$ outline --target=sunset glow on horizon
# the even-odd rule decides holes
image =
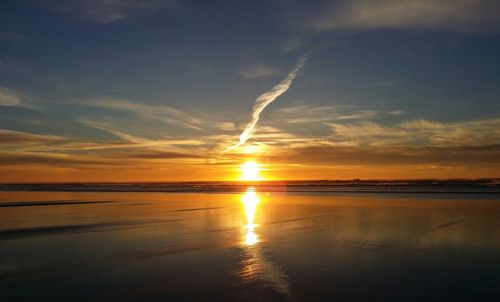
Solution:
[[[0,35],[0,183],[61,182],[101,182],[344,179],[500,178],[500,108],[498,104],[500,74],[498,70],[500,47],[497,34],[500,23],[497,16],[477,12],[496,12],[500,6],[493,1],[459,0],[457,5],[434,0],[422,1],[347,1],[289,2],[284,9],[267,1],[233,2],[220,6],[211,2],[93,0],[85,1],[44,1],[39,5],[23,1],[8,1],[0,5],[0,15],[6,29]],[[265,166],[265,174],[250,166],[238,171],[242,162],[251,159]]]

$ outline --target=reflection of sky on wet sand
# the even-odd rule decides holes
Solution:
[[[214,194],[0,192],[0,290],[6,301],[51,300],[78,300],[86,293],[94,293],[96,300],[140,300],[197,301],[217,297],[217,301],[284,301],[343,300],[408,301],[416,291],[422,301],[429,297],[442,300],[450,296],[456,301],[500,300],[498,272],[500,265],[500,202],[493,195],[361,194],[265,194],[251,191],[244,194]],[[35,207],[19,203],[38,201]]]

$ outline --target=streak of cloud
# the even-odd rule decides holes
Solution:
[[[37,100],[32,96],[26,95],[22,92],[16,91],[6,87],[0,87],[0,107],[13,107],[29,109],[38,111],[42,111],[45,109],[39,105]]]
[[[30,144],[45,144],[55,142],[59,142],[64,141],[65,138],[61,136],[51,135],[43,135],[20,131],[16,131],[4,129],[0,129],[0,145],[7,145]]]
[[[328,126],[332,128],[335,141],[351,142],[353,144],[367,146],[429,146],[440,147],[463,146],[479,146],[493,144],[498,144],[500,141],[500,118],[492,118],[488,119],[445,123],[421,119],[406,121],[393,125],[385,125],[378,123],[367,121],[356,123],[347,124],[335,123],[324,123]]]
[[[496,13],[500,7],[499,1],[485,0],[383,0],[378,1],[360,0],[338,1],[328,9],[324,10],[319,16],[315,16],[312,21],[313,27],[319,30],[345,29],[366,30],[386,28],[399,29],[435,29],[461,31],[496,30],[500,24]]]
[[[19,106],[21,102],[21,99],[17,92],[14,91],[10,89],[4,87],[0,87],[0,106]]]
[[[288,90],[298,73],[305,63],[308,55],[303,55],[300,59],[294,68],[287,76],[287,77],[275,86],[269,91],[262,94],[257,98],[253,107],[252,117],[251,119],[240,136],[238,143],[225,149],[222,153],[229,151],[238,147],[244,144],[251,137],[256,126],[260,118],[260,115],[265,108],[271,103]]]
[[[187,128],[195,130],[204,130],[200,127],[204,122],[199,118],[172,107],[163,105],[149,105],[132,102],[125,100],[107,97],[91,100],[87,100],[81,105],[130,112],[134,113],[143,118],[149,120],[154,120],[174,126]]]
[[[57,11],[72,14],[90,22],[101,24],[109,24],[118,22],[126,19],[133,15],[136,15],[142,12],[153,12],[156,10],[163,8],[173,10],[177,10],[179,5],[177,1],[163,0],[88,0],[84,1],[72,0],[51,0],[47,2]]]
[[[110,133],[123,140],[132,144],[127,148],[146,148],[151,150],[162,151],[162,152],[166,149],[177,152],[185,152],[194,148],[204,149],[206,142],[198,139],[181,139],[177,138],[157,139],[151,139],[135,136],[113,128],[109,125],[105,123],[91,120],[81,119],[80,122],[84,125]]]
[[[267,77],[277,75],[281,73],[277,70],[265,65],[261,64],[240,71],[239,75],[247,79],[253,79]]]
[[[313,124],[328,122],[347,120],[369,120],[377,118],[381,116],[391,115],[393,113],[370,109],[359,109],[353,106],[340,105],[336,106],[313,106],[300,105],[296,106],[284,108],[277,110],[273,113],[273,117],[275,120],[282,121],[288,124],[304,124],[308,123]]]

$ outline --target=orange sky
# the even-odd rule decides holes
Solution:
[[[285,9],[268,1],[242,1],[221,7],[210,2],[160,1],[97,1],[5,1],[0,4],[0,16],[6,30],[0,33],[0,182],[85,182],[237,180],[241,178],[240,164],[253,159],[262,165],[262,178],[276,180],[328,179],[485,178],[500,177],[500,72],[499,17],[500,1],[444,0],[414,1],[288,1]]]
[[[103,166],[96,168],[75,168],[53,167],[41,165],[28,165],[21,167],[6,167],[0,175],[0,182],[4,183],[21,182],[128,182],[155,181],[183,181],[242,180],[243,175],[240,166],[232,166],[203,164],[186,166],[180,164],[160,167],[155,165],[140,167],[115,167]],[[436,178],[493,178],[498,177],[498,167],[484,166],[473,167],[465,166],[450,166],[446,167],[433,165],[393,165],[379,166],[375,165],[321,166],[293,165],[282,164],[278,165],[266,164],[260,166],[261,170],[259,174],[263,180],[297,180],[320,179],[351,179],[358,178],[365,179]]]

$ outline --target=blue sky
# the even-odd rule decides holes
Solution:
[[[357,177],[351,172],[354,166],[363,177],[448,177],[458,171],[469,171],[472,166],[479,170],[470,177],[497,176],[500,115],[500,23],[498,2],[477,0],[367,1],[142,1],[122,0],[4,1],[0,5],[0,157],[8,174],[0,180],[33,181],[48,179],[88,180],[113,165],[131,175],[135,169],[147,169],[151,166],[183,170],[181,179],[216,179],[216,166],[224,166],[227,172],[245,158],[258,158],[280,177],[297,178],[301,175],[317,178]],[[266,107],[248,145],[256,147],[221,156],[220,151],[235,142],[250,119],[255,99],[281,81],[305,53],[308,59],[288,90]],[[145,178],[175,180],[174,175],[158,173]],[[459,157],[455,160],[438,157],[443,148]],[[406,156],[393,163],[385,158],[392,152]],[[188,174],[193,169],[202,171],[199,177]],[[345,158],[331,155],[341,153],[346,152]],[[411,167],[415,173],[400,172]]]

